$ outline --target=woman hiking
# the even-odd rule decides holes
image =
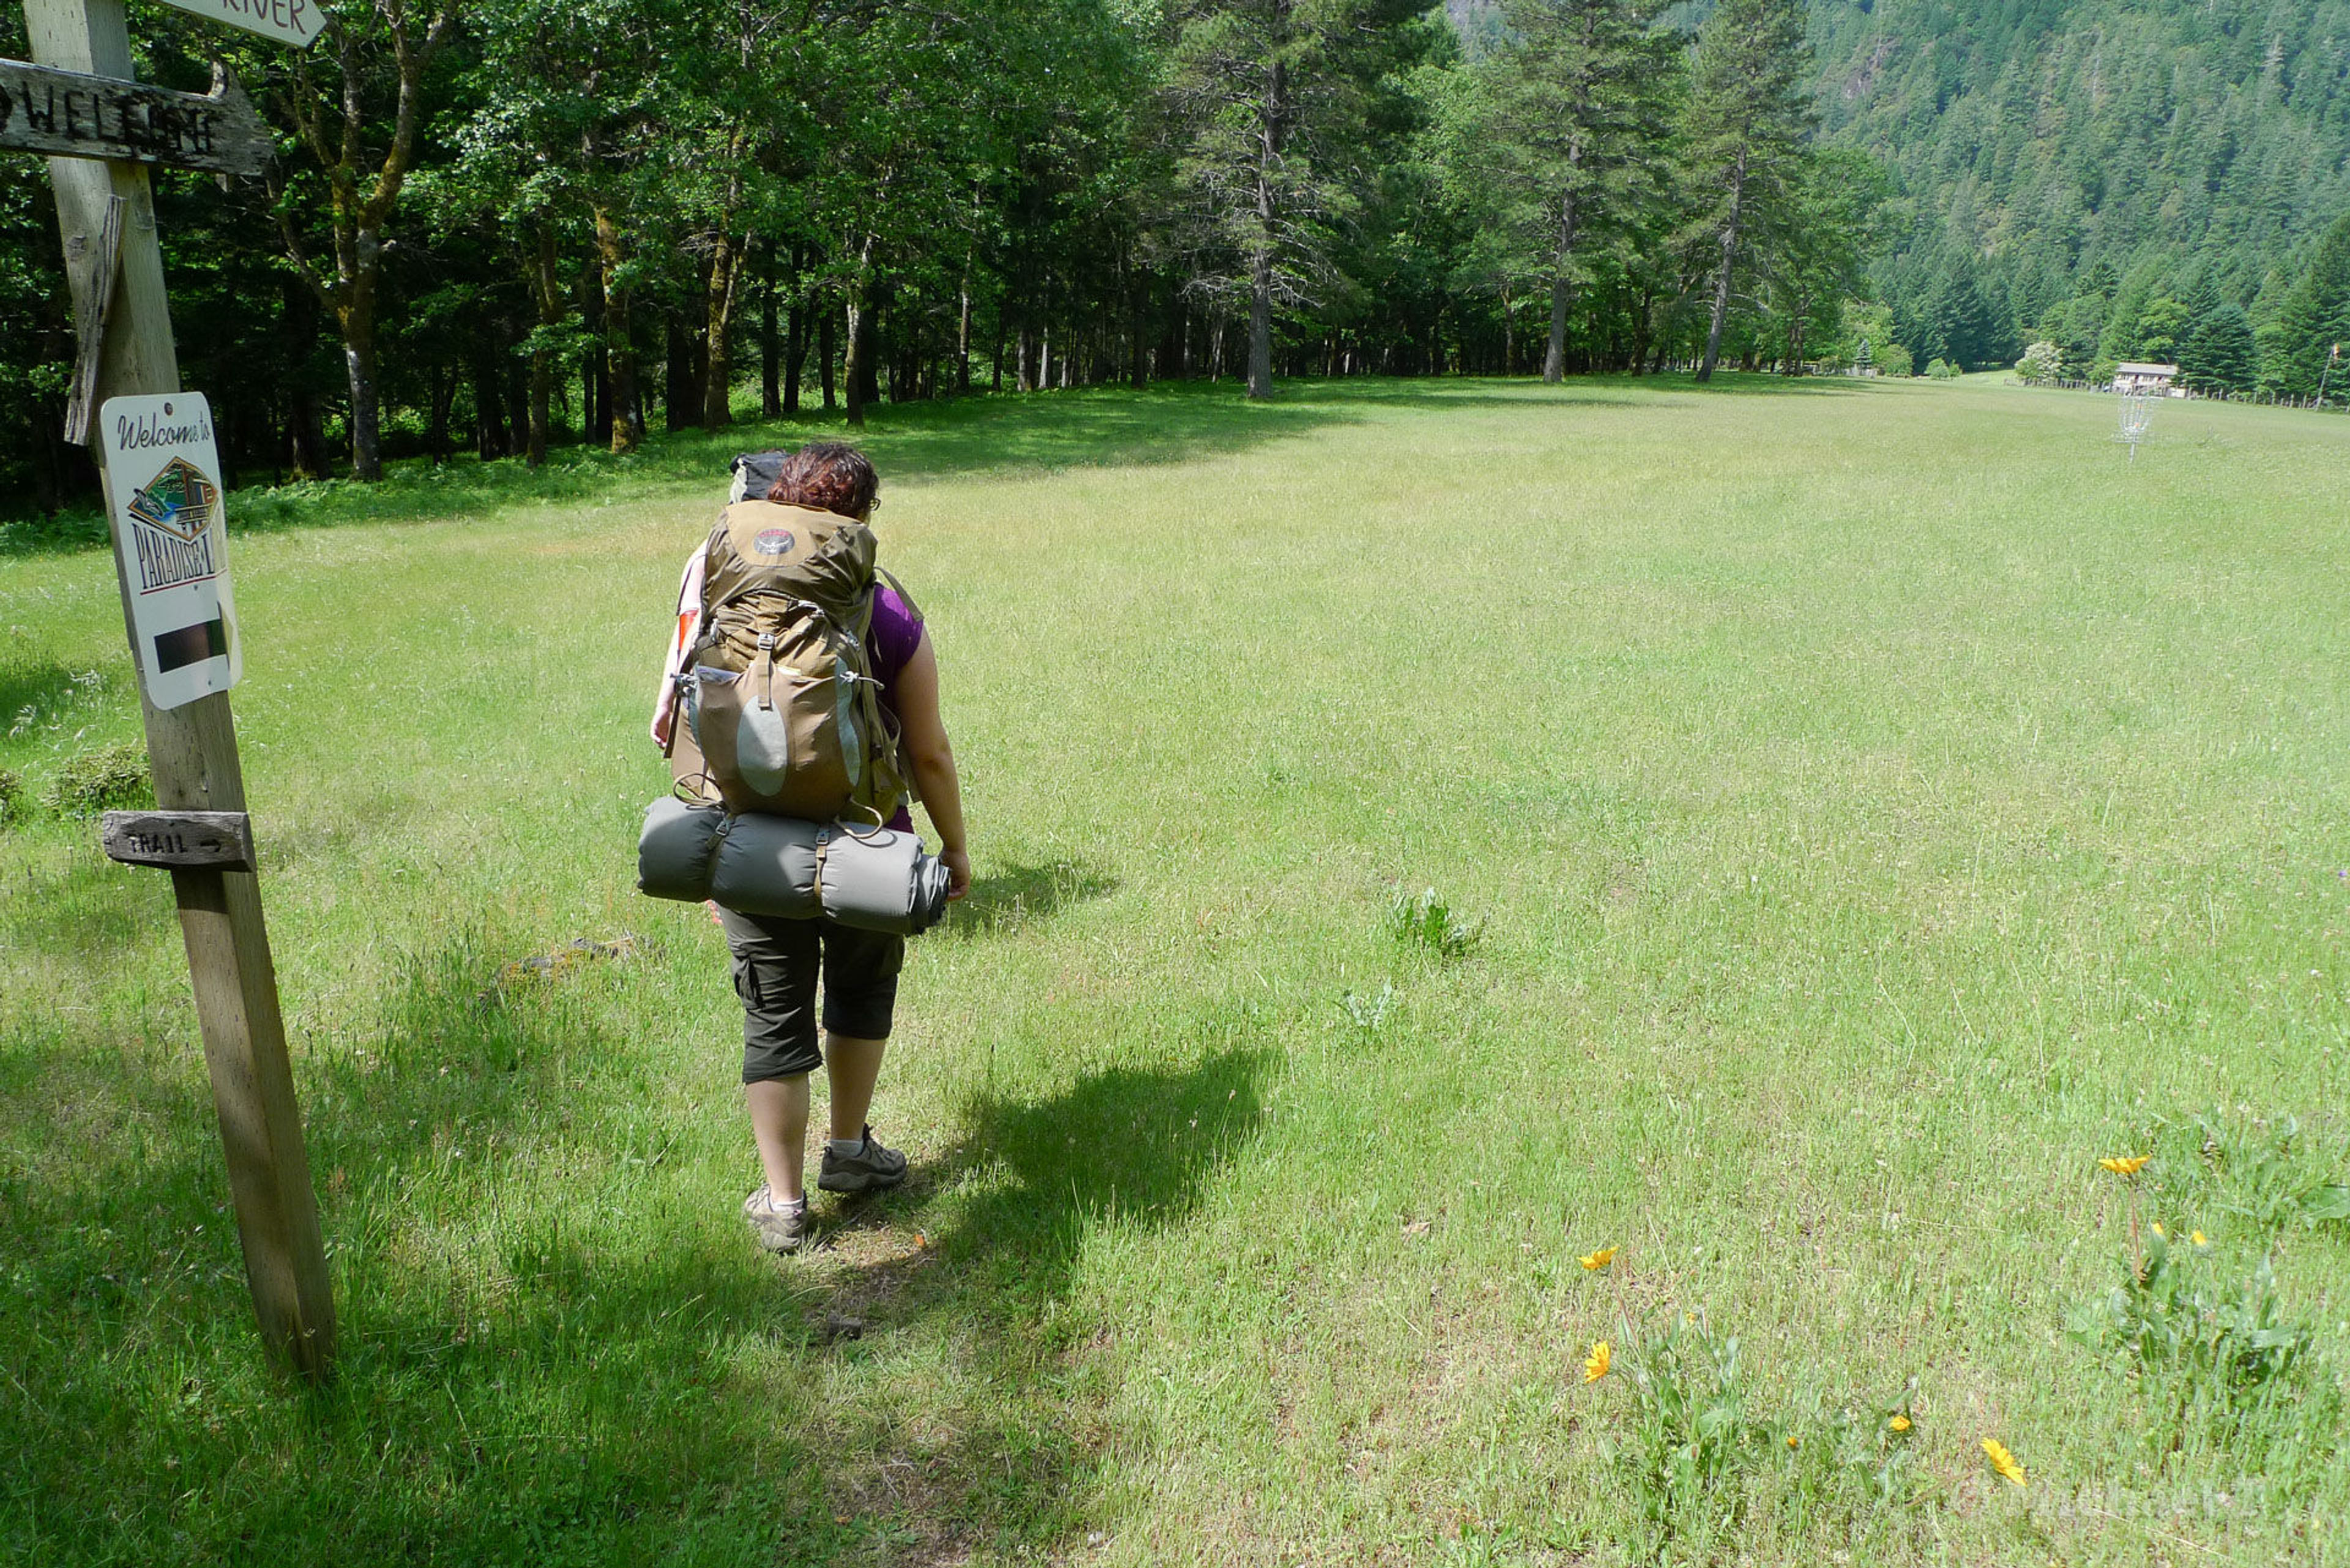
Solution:
[[[747,914],[712,906],[732,951],[734,984],[744,1011],[743,1080],[747,1109],[765,1181],[745,1199],[742,1210],[764,1249],[795,1252],[807,1232],[804,1168],[812,1070],[823,1064],[829,1085],[828,1135],[816,1185],[826,1191],[854,1193],[894,1187],[906,1177],[906,1157],[877,1141],[866,1120],[889,1033],[905,938],[851,929],[825,919],[795,919]],[[955,761],[940,713],[938,663],[924,622],[891,582],[874,585],[866,662],[902,738],[902,758],[940,842],[939,858],[950,874],[950,898],[963,898],[972,878]],[[864,454],[844,443],[819,441],[787,457],[764,500],[867,523],[878,504],[879,475]],[[701,635],[708,546],[687,562],[677,600],[677,619],[652,727],[653,740],[668,750],[676,721],[675,677]],[[888,826],[911,832],[910,813],[901,802]]]

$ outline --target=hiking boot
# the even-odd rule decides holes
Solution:
[[[769,1188],[764,1184],[743,1202],[743,1213],[765,1251],[776,1253],[792,1253],[799,1249],[806,1234],[807,1207],[805,1198],[796,1204],[783,1204],[772,1199]]]
[[[869,1124],[863,1128],[858,1151],[844,1157],[836,1155],[827,1144],[816,1185],[823,1190],[840,1193],[856,1193],[895,1187],[903,1181],[908,1168],[904,1154],[886,1147],[872,1138]]]

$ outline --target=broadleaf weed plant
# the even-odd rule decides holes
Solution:
[[[1338,1005],[1356,1030],[1367,1036],[1378,1033],[1384,1026],[1394,1010],[1397,995],[1392,981],[1386,981],[1375,995],[1366,997],[1349,988],[1341,995]]]
[[[2340,1180],[2338,1168],[2312,1147],[2296,1116],[2287,1114],[2266,1117],[2230,1116],[2213,1109],[2178,1130],[2195,1140],[2195,1158],[2166,1161],[2165,1202],[2238,1220],[2271,1237],[2289,1228],[2350,1220],[2350,1185]]]
[[[1686,1540],[1702,1550],[1705,1542],[1735,1532],[1752,1500],[1751,1478],[1777,1459],[1777,1439],[1770,1426],[1752,1416],[1736,1335],[1718,1340],[1694,1314],[1659,1335],[1633,1345],[1620,1363],[1635,1400],[1630,1444],[1624,1450],[1653,1554],[1661,1554],[1674,1540]]]
[[[1401,944],[1429,951],[1445,961],[1465,958],[1482,938],[1485,924],[1482,919],[1471,921],[1459,914],[1431,886],[1415,896],[1398,892],[1389,902],[1388,923],[1391,932]]]
[[[2145,1241],[2142,1261],[2125,1261],[2119,1284],[2075,1311],[2068,1326],[2073,1335],[2139,1387],[2147,1414],[2145,1438],[2158,1464],[2178,1454],[2222,1450],[2244,1471],[2263,1471],[2283,1497],[2316,1477],[2335,1445],[2342,1409],[2339,1390],[2319,1364],[2314,1334],[2305,1324],[2286,1318],[2271,1262],[2262,1257],[2248,1277],[2231,1278],[2216,1247],[2199,1231],[2183,1242],[2155,1226]]]
[[[1762,1412],[1748,1378],[1739,1337],[1717,1337],[1701,1314],[1689,1314],[1663,1333],[1634,1343],[1629,1324],[1621,1326],[1629,1347],[1617,1363],[1634,1399],[1630,1440],[1617,1449],[1639,1502],[1648,1559],[1662,1562],[1684,1551],[1702,1555],[1736,1535],[1759,1508],[1780,1523],[1830,1529],[1856,1527],[1868,1514],[1903,1507],[1910,1501],[1914,1480],[1909,1392],[1896,1406],[1862,1414],[1828,1407],[1813,1393],[1785,1414]]]

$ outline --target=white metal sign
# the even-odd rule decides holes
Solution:
[[[242,675],[242,658],[228,569],[224,498],[209,404],[200,393],[111,398],[99,410],[100,442],[113,508],[113,525],[127,580],[135,658],[146,695],[155,708],[168,710],[233,687]]]
[[[176,8],[301,47],[308,46],[323,29],[328,18],[318,0],[164,0]]]

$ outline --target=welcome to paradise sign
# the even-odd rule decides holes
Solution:
[[[242,675],[242,646],[237,634],[228,566],[224,500],[212,417],[203,395],[185,392],[111,399],[100,409],[99,435],[112,505],[112,519],[127,583],[134,653],[143,688],[152,706],[165,711],[233,687]]]

